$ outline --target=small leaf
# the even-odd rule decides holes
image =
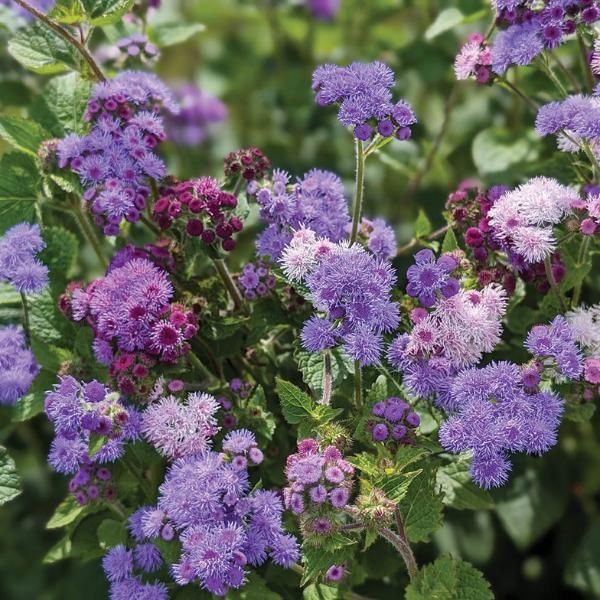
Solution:
[[[3,155],[0,161],[0,210],[0,235],[13,225],[23,221],[33,221],[35,214],[36,201],[39,189],[39,176],[35,162],[29,155],[21,153],[12,153]]]
[[[86,507],[78,504],[73,496],[69,494],[56,509],[53,515],[46,525],[47,529],[61,528],[75,521],[83,512]]]
[[[441,248],[442,253],[451,252],[459,248],[459,245],[455,235],[454,230],[450,227],[447,231],[443,240]]]
[[[21,480],[16,468],[14,461],[4,446],[0,446],[0,506],[10,501],[18,496],[21,492]]]
[[[185,24],[181,23],[162,23],[150,27],[148,33],[149,38],[157,47],[162,48],[182,43],[186,41],[196,34],[205,30],[205,25],[198,23]]]
[[[600,522],[596,520],[585,534],[578,546],[572,554],[566,569],[565,575],[565,579],[567,583],[585,593],[596,597],[600,596]]]
[[[66,535],[58,541],[55,545],[51,547],[42,560],[42,564],[52,564],[66,558],[70,557],[72,548],[71,540],[69,535]]]
[[[429,219],[423,209],[420,209],[414,226],[415,232],[415,237],[418,239],[425,237],[432,232],[432,225]]]
[[[490,589],[489,583],[485,580],[482,574],[469,563],[446,556],[442,556],[433,563],[422,567],[406,589],[405,594],[405,600],[493,600],[494,597]]]
[[[452,29],[464,21],[465,17],[459,9],[453,7],[444,10],[440,12],[433,23],[428,28],[425,33],[425,40],[431,40],[445,32]]]
[[[110,24],[118,22],[122,16],[129,12],[133,4],[134,0],[80,0],[85,10],[91,24],[97,26]]]

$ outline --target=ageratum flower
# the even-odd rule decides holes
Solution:
[[[311,352],[320,351],[341,343],[348,354],[363,365],[375,364],[379,359],[382,347],[382,334],[393,330],[399,322],[399,310],[397,304],[390,300],[391,291],[396,281],[395,273],[388,262],[378,260],[361,246],[344,243],[336,244],[317,239],[313,231],[302,229],[294,234],[294,238],[283,254],[282,265],[287,277],[294,281],[303,281],[309,292],[310,299],[319,314],[306,322],[301,333],[302,345]]]
[[[139,220],[150,192],[148,179],[160,180],[165,174],[165,165],[153,151],[158,143],[166,138],[163,121],[160,115],[161,109],[177,113],[178,107],[168,88],[153,74],[133,71],[123,71],[112,80],[96,84],[88,102],[85,118],[93,124],[90,133],[84,136],[70,134],[60,141],[57,151],[59,166],[63,168],[68,167],[78,175],[85,190],[83,198],[90,203],[96,223],[103,226],[106,235],[118,235],[120,222],[124,219],[134,223]]]
[[[14,405],[18,399],[25,395],[39,371],[39,366],[31,350],[27,347],[24,332],[15,326],[2,326],[0,330],[0,405]]]
[[[378,134],[385,138],[395,135],[399,140],[407,140],[411,135],[411,126],[418,122],[411,106],[404,99],[393,103],[391,90],[395,83],[395,76],[391,69],[382,62],[375,61],[371,63],[355,62],[346,67],[329,64],[318,66],[313,73],[312,86],[317,104],[321,106],[339,104],[338,120],[345,126],[353,128],[354,136],[358,139],[364,141],[370,140],[376,130]]]
[[[450,254],[443,254],[436,260],[433,252],[427,248],[415,253],[415,264],[409,267],[407,271],[408,282],[407,287],[407,293],[413,297],[417,297],[422,305],[429,308],[437,303],[439,292],[441,297],[448,298],[458,293],[460,286],[458,280],[449,275],[458,268],[458,260]]]
[[[47,246],[42,238],[39,225],[34,225],[24,222],[11,227],[0,239],[0,282],[7,282],[13,285],[19,292],[28,293],[35,293],[40,291],[48,285],[48,268],[35,256]]]
[[[179,402],[174,396],[166,396],[148,406],[142,414],[142,432],[145,438],[163,455],[171,459],[197,454],[210,448],[211,439],[218,431],[215,415],[219,408],[219,404],[214,397],[208,394],[194,392],[189,394],[184,403]]]
[[[377,259],[384,260],[390,260],[396,256],[397,250],[397,243],[396,236],[393,229],[382,218],[376,218],[372,220],[366,218],[362,218],[359,229],[359,235],[362,241],[364,240],[368,249]]]
[[[535,177],[517,188],[504,194],[493,204],[488,213],[489,224],[495,236],[507,251],[515,254],[528,263],[539,263],[553,254],[557,244],[553,229],[571,210],[571,204],[579,199],[577,193],[552,178],[542,177]]]
[[[255,196],[260,208],[260,216],[269,226],[259,237],[256,244],[259,255],[268,256],[273,260],[278,260],[284,247],[290,242],[293,230],[305,227],[314,231],[317,235],[334,242],[340,241],[347,237],[347,231],[350,224],[350,218],[342,181],[338,176],[331,172],[314,169],[306,173],[294,183],[290,183],[291,177],[287,172],[275,169],[271,181],[264,181],[259,185],[252,181],[248,192]]]
[[[571,327],[574,337],[577,342],[584,350],[587,355],[600,357],[600,303],[589,307],[580,306],[567,313],[565,316]]]
[[[511,362],[492,363],[481,369],[468,369],[455,378],[450,392],[453,415],[440,428],[440,442],[445,449],[452,452],[470,451],[473,455],[471,474],[477,484],[485,488],[501,486],[506,482],[511,466],[508,455],[515,452],[525,452],[531,454],[542,454],[547,451],[556,443],[558,426],[563,409],[563,401],[555,394],[546,390],[528,394],[523,385],[519,368]]]

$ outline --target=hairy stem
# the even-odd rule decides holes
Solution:
[[[214,258],[213,263],[217,272],[221,278],[225,287],[227,290],[234,304],[235,310],[240,310],[243,305],[243,299],[240,292],[233,279],[224,260],[221,258]]]
[[[73,36],[70,32],[54,21],[45,14],[34,7],[24,0],[13,0],[20,6],[60,36],[77,50],[88,65],[97,81],[106,81],[106,78],[98,65],[84,43]]]
[[[323,391],[322,395],[321,404],[328,406],[331,402],[332,388],[332,375],[331,354],[329,350],[325,350],[323,354]]]
[[[23,311],[23,328],[27,342],[29,345],[31,340],[31,333],[29,315],[29,311],[27,298],[24,292],[20,292],[21,299]]]
[[[580,246],[577,263],[577,267],[581,267],[584,263],[589,246],[590,242],[590,236],[584,236]],[[583,280],[580,280],[575,287],[573,293],[571,301],[571,306],[572,308],[576,307],[579,303],[583,284]]]
[[[588,53],[586,45],[580,30],[578,30],[577,35],[579,50],[580,61],[582,70],[585,78],[587,91],[591,93],[594,87],[594,79],[588,60]]]
[[[539,109],[539,105],[532,99],[519,89],[516,85],[505,78],[502,78],[499,83],[504,87],[508,89],[527,104],[536,115]]]
[[[82,211],[78,205],[73,209],[73,213],[82,233],[92,247],[100,263],[105,270],[108,266],[108,261],[104,255],[102,248],[102,245],[87,217]]]
[[[392,544],[404,560],[410,579],[412,580],[418,572],[418,567],[411,548],[405,537],[404,538],[387,528],[383,528],[379,530],[379,534],[391,544]]]
[[[354,363],[354,402],[356,407],[362,412],[362,370],[359,361],[355,360]]]
[[[361,140],[356,139],[355,144],[356,164],[355,185],[352,226],[350,242],[355,243],[358,236],[358,230],[361,218],[364,190],[364,180],[365,158],[363,152],[363,145]]]
[[[552,270],[551,259],[549,255],[545,258],[544,263],[547,279],[553,291],[557,297],[561,306],[562,312],[567,312],[568,308],[556,281],[553,274]]]

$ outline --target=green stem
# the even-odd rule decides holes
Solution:
[[[590,242],[591,236],[584,236],[580,246],[577,263],[578,268],[582,266],[586,257],[588,250]],[[571,301],[571,307],[574,308],[579,304],[583,284],[583,280],[580,280],[577,284],[574,289],[573,294]]]
[[[594,79],[588,60],[587,52],[587,48],[584,40],[580,30],[578,30],[577,34],[581,67],[585,78],[586,82],[587,91],[591,93],[594,87]]]
[[[507,88],[528,105],[532,110],[536,114],[538,113],[539,107],[537,103],[518,88],[515,84],[511,82],[506,78],[502,78],[499,82],[502,86]]]
[[[105,270],[108,266],[108,262],[103,252],[101,243],[94,230],[87,218],[87,217],[77,205],[74,209],[73,213],[78,224],[84,236],[92,247],[100,263]]]
[[[575,79],[573,75],[563,64],[558,57],[554,51],[550,51],[549,54],[553,59],[560,70],[570,83],[572,86],[574,91],[576,92],[580,90],[579,83]]]
[[[359,411],[362,411],[362,370],[359,361],[355,360],[354,363],[354,402]]]
[[[222,258],[214,258],[213,263],[217,272],[221,278],[225,287],[227,290],[234,304],[235,310],[240,310],[243,305],[243,298],[230,273],[225,262]]]
[[[240,174],[237,179],[231,192],[236,198],[241,190],[242,186],[244,180],[243,175]]]
[[[23,310],[23,327],[28,344],[30,343],[31,337],[31,333],[29,315],[28,302],[25,293],[20,292]]]
[[[547,255],[544,261],[544,264],[547,278],[550,285],[553,291],[557,297],[561,306],[562,310],[566,313],[568,309],[565,300],[562,295],[552,272],[552,268],[550,255]]]
[[[329,350],[324,350],[323,355],[323,389],[321,403],[326,406],[329,406],[331,402],[332,388],[332,375],[331,354]]]
[[[78,51],[88,65],[96,80],[101,81],[106,81],[106,78],[86,46],[59,24],[51,19],[45,14],[23,0],[15,0],[16,3],[64,39]]]
[[[555,86],[564,99],[569,95],[568,94],[562,83],[548,63],[545,57],[542,55],[538,63],[541,65],[542,69]]]
[[[409,252],[417,246],[421,240],[414,237],[410,242],[398,248],[396,256],[400,256]],[[433,232],[426,237],[426,240],[431,241],[435,240],[445,235],[451,227],[450,225],[446,225],[438,229]]]
[[[364,190],[364,180],[365,158],[363,152],[363,145],[361,140],[355,139],[356,166],[355,187],[352,225],[350,242],[352,244],[356,242],[358,235],[358,231],[361,218]]]
[[[408,574],[411,580],[415,577],[418,572],[418,568],[412,549],[404,537],[404,539],[399,535],[387,528],[379,528],[379,534],[391,544],[394,546],[403,559],[407,568]]]
[[[194,352],[190,351],[187,355],[191,364],[193,368],[200,372],[209,382],[213,381],[215,379],[213,375],[203,363],[199,359]]]

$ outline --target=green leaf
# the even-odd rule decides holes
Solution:
[[[16,149],[36,157],[38,148],[41,142],[51,137],[49,133],[38,124],[33,121],[11,115],[0,115],[0,137],[8,142]]]
[[[73,48],[61,37],[41,23],[37,22],[32,25],[19,31],[8,43],[9,53],[26,68],[38,73],[49,74],[62,72],[68,69],[76,70],[78,65]]]
[[[55,136],[62,137],[68,133],[83,133],[88,129],[88,124],[83,118],[91,88],[91,82],[82,79],[78,73],[72,72],[52,79],[45,88],[42,95],[38,96],[33,103],[29,111],[32,118],[42,125]]]
[[[76,236],[68,230],[62,227],[46,227],[43,231],[43,238],[46,243],[46,248],[40,253],[39,258],[50,270],[51,277],[60,279],[61,283],[69,277],[69,274],[75,263],[79,244]]]
[[[127,532],[122,522],[112,519],[106,519],[98,526],[97,533],[98,541],[101,547],[105,549],[121,544],[125,544],[127,540]]]
[[[301,350],[297,350],[294,354],[298,367],[302,374],[304,382],[310,387],[315,396],[320,396],[323,390],[324,362],[324,352],[319,352],[313,353]],[[342,352],[338,350],[329,350],[331,365],[332,385],[335,386],[345,379],[353,370],[353,362]]]
[[[12,422],[22,422],[28,420],[41,413],[44,409],[44,402],[46,393],[56,381],[56,374],[46,369],[41,369],[40,373],[35,378],[27,394],[18,400],[12,412]]]
[[[39,188],[39,176],[35,162],[30,156],[20,153],[12,153],[3,155],[0,161],[0,220],[0,235],[13,225],[23,221],[32,221],[35,215],[36,201]]]
[[[35,301],[30,302],[30,324],[34,339],[47,344],[59,345],[63,339],[67,337],[67,332],[72,329],[70,323],[66,321],[65,316],[59,312],[55,302],[48,289],[35,296]]]
[[[593,416],[595,414],[596,408],[595,404],[591,402],[587,402],[576,404],[568,402],[565,409],[564,418],[574,422],[581,423],[589,421]]]
[[[230,590],[226,598],[245,600],[280,600],[281,596],[268,588],[264,579],[253,570],[249,575],[245,584],[239,591]]]
[[[472,482],[471,476],[469,470],[469,462],[460,456],[457,459],[450,463],[439,467],[437,473],[437,483],[444,495],[443,500],[444,504],[459,510],[483,510],[493,508],[493,500],[490,494]]]
[[[80,0],[83,6],[91,24],[96,26],[116,23],[125,14],[131,10],[134,0]]]
[[[69,494],[59,505],[46,525],[46,529],[54,529],[63,527],[73,522],[82,514],[86,507],[78,504],[72,494]]]
[[[62,538],[53,546],[48,551],[42,560],[42,564],[52,564],[71,556],[72,545],[70,535],[67,535]]]
[[[442,510],[443,506],[442,495],[437,492],[436,485],[436,469],[425,463],[419,463],[424,469],[412,481],[405,495],[400,501],[399,506],[405,528],[409,541],[414,542],[427,541],[430,535],[442,526]]]
[[[301,581],[302,586],[311,581],[315,581],[324,575],[332,564],[340,564],[344,555],[342,551],[332,552],[326,551],[322,548],[309,545],[305,542],[302,547],[302,557],[304,569],[303,575]]]
[[[432,225],[428,217],[423,209],[419,209],[419,212],[414,226],[415,232],[414,236],[418,239],[425,237],[432,232]]]
[[[289,424],[297,424],[308,417],[312,417],[316,405],[308,395],[293,384],[280,378],[276,378],[276,391],[281,401],[281,406],[284,417]]]
[[[181,547],[177,539],[170,541],[163,540],[162,538],[157,538],[153,540],[154,545],[159,549],[163,558],[166,563],[174,563],[178,562],[181,554]]]
[[[449,228],[446,233],[444,239],[442,243],[441,249],[442,253],[452,252],[460,247],[457,240],[453,229]]]
[[[148,28],[148,37],[157,47],[162,48],[182,43],[186,41],[196,34],[205,30],[205,25],[198,23],[185,24],[183,23],[161,23]]]
[[[18,496],[21,492],[21,480],[16,468],[14,461],[5,447],[0,446],[0,506],[10,501]]]
[[[98,452],[101,450],[107,440],[106,436],[99,436],[95,434],[91,434],[89,443],[88,452],[88,456],[91,458]]]
[[[485,580],[482,574],[469,563],[446,556],[442,556],[433,563],[421,568],[416,576],[405,590],[405,600],[493,600],[494,597],[490,589],[489,583]]]
[[[560,520],[566,509],[568,501],[568,489],[563,471],[547,457],[545,461],[524,461],[524,466],[512,473],[509,482],[492,493],[496,506],[496,510],[505,530],[518,548],[526,549],[539,539],[556,523]]]
[[[61,23],[70,24],[74,24],[79,23],[86,19],[80,0],[57,0],[49,13],[49,15],[52,19]]]
[[[537,159],[539,151],[539,144],[533,130],[525,130],[520,136],[516,136],[514,132],[497,127],[493,127],[480,131],[473,140],[472,151],[473,160],[480,174],[484,175],[506,171],[512,166]]]
[[[600,597],[600,521],[596,520],[591,525],[573,554],[570,559],[565,572],[565,581],[570,585],[585,593],[596,597]]]
[[[440,12],[433,23],[428,28],[425,33],[425,40],[431,40],[445,32],[452,29],[464,21],[465,17],[459,9],[453,7],[444,10]]]
[[[335,587],[322,584],[312,584],[303,589],[303,596],[304,600],[334,600],[343,597],[339,589]]]

